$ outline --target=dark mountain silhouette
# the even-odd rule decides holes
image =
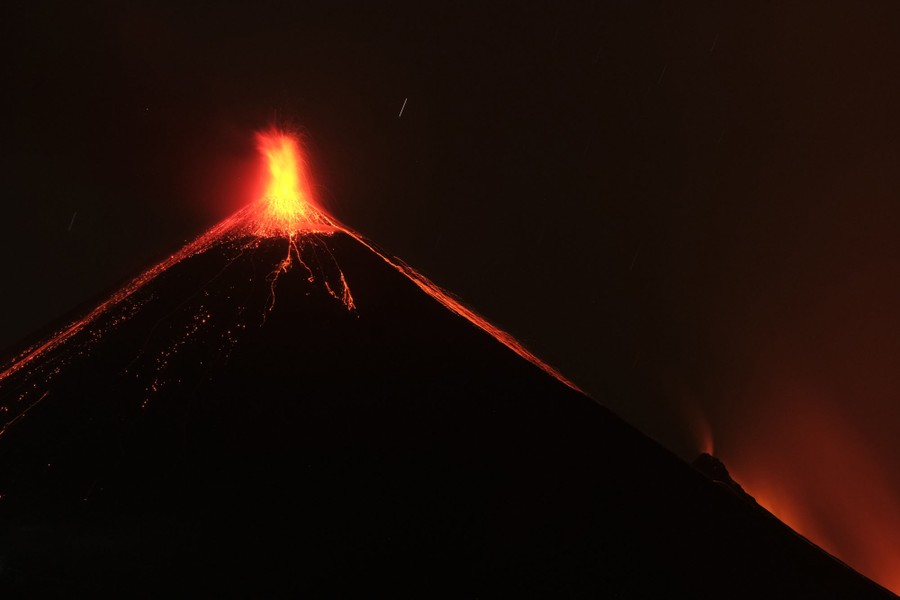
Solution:
[[[289,247],[285,237],[215,243],[170,266],[22,368],[8,372],[0,382],[3,428],[0,444],[0,588],[5,596],[219,597],[343,596],[692,598],[889,598],[893,595],[849,569],[651,441],[592,400],[564,384],[427,295],[414,282],[352,236],[307,234],[298,250],[310,272],[298,263],[272,280]],[[356,308],[348,309],[336,284],[344,275]]]
[[[744,490],[742,486],[732,478],[725,464],[717,457],[706,452],[702,452],[690,463],[699,471],[708,477],[714,482],[729,490],[737,496],[753,504],[758,504],[754,498]]]

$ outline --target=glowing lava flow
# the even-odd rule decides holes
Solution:
[[[406,276],[423,291],[445,307],[486,332],[522,357],[573,389],[582,391],[558,371],[534,355],[511,335],[488,322],[485,318],[465,306],[448,292],[402,261],[388,255],[358,233],[339,222],[315,205],[304,161],[295,137],[275,129],[258,135],[259,149],[267,159],[270,178],[266,188],[264,212],[259,215],[258,235],[287,235],[295,249],[295,235],[313,231],[321,234],[340,230],[371,250],[389,265]],[[336,293],[326,280],[326,287],[331,295],[342,300],[348,308],[354,308],[352,296],[342,273],[340,273],[341,293]],[[289,247],[288,256],[273,276],[273,284],[278,275],[291,267],[292,251]],[[292,253],[299,260],[299,250]]]
[[[216,245],[245,238],[244,247],[251,248],[260,238],[281,237],[287,239],[287,254],[271,275],[272,297],[269,308],[274,305],[274,287],[279,275],[289,270],[296,259],[308,272],[310,282],[314,279],[313,273],[301,258],[301,244],[307,241],[315,244],[315,238],[306,234],[314,233],[329,234],[337,231],[329,219],[314,205],[308,178],[296,138],[276,131],[268,131],[257,136],[259,150],[266,160],[267,181],[263,197],[224,220],[164,260],[135,278],[83,317],[73,322],[47,339],[25,349],[8,362],[0,366],[0,383],[26,368],[40,357],[46,355],[64,344],[173,266]],[[328,293],[342,302],[351,310],[355,306],[342,272],[336,285],[325,283]],[[0,435],[17,420],[15,419],[0,430]]]
[[[308,274],[307,280],[311,283],[316,279],[313,270],[302,260],[301,247],[305,242],[315,243],[315,234],[330,234],[337,231],[334,221],[316,205],[305,160],[296,136],[274,129],[257,134],[258,149],[264,159],[266,184],[262,198],[257,202],[252,213],[249,227],[257,237],[287,237],[287,254],[270,276],[271,290],[268,311],[273,310],[275,303],[275,288],[279,277],[290,270],[296,261]],[[339,274],[339,281],[332,285],[325,277],[324,286],[329,294],[340,301],[350,310],[355,309],[355,303],[344,276],[327,247],[322,245],[327,255],[332,259]]]
[[[245,228],[248,209],[243,209],[226,219],[183,247],[178,251],[132,280],[122,288],[83,317],[75,321],[46,340],[31,346],[18,354],[13,360],[0,368],[0,382],[20,371],[36,359],[58,347],[83,330],[114,306],[118,305],[172,266],[194,255],[204,251],[216,243],[240,234]]]
[[[388,264],[406,276],[423,291],[445,307],[484,331],[522,357],[574,390],[583,393],[575,384],[567,379],[555,368],[544,362],[528,350],[510,334],[493,325],[480,315],[457,300],[448,292],[402,261],[382,251],[372,243],[354,231],[336,222],[335,223],[340,229],[371,250]]]
[[[284,132],[270,130],[257,135],[258,148],[265,160],[266,184],[261,198],[215,226],[161,262],[135,278],[91,311],[45,340],[26,349],[0,367],[0,383],[25,369],[39,358],[48,355],[117,307],[174,265],[220,244],[233,243],[239,248],[248,249],[258,246],[262,239],[277,238],[286,240],[286,254],[269,277],[272,295],[266,310],[271,311],[275,304],[275,289],[278,278],[298,264],[302,266],[310,283],[316,280],[316,273],[321,272],[323,285],[327,293],[351,310],[356,308],[348,283],[322,237],[341,232],[351,237],[372,251],[386,263],[404,275],[424,292],[448,309],[487,333],[523,358],[573,389],[581,391],[554,368],[540,360],[509,334],[496,327],[410,266],[382,251],[362,236],[329,215],[315,203],[309,176],[297,138]],[[303,261],[302,248],[307,245],[326,254],[333,261],[337,276],[330,282],[320,266],[316,272]],[[1,435],[45,397],[46,392],[0,430]],[[100,339],[104,331],[91,331],[90,341]],[[113,320],[112,326],[128,318],[122,313]],[[26,400],[27,391],[18,398],[20,402]],[[49,375],[37,373],[36,378],[45,378]]]

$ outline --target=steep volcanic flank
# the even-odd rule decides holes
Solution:
[[[503,592],[661,594],[683,593],[693,597],[886,597],[890,596],[790,533],[779,523],[753,511],[602,409],[422,293],[416,284],[346,233],[309,236],[299,247],[304,263],[322,265],[313,282],[301,268],[281,274],[275,308],[269,311],[273,268],[284,260],[287,240],[238,238],[212,246],[175,264],[25,368],[5,377],[1,390],[8,427],[0,441],[0,515],[4,585],[23,592],[110,591],[160,593],[182,584],[193,590],[243,592],[398,589],[486,594]],[[356,309],[350,310],[323,285],[337,276],[337,264],[352,287]]]
[[[255,204],[221,224],[46,341],[24,350],[0,371],[0,591],[25,595],[149,597],[168,595],[262,597],[288,593],[490,597],[494,596],[888,598],[888,593],[812,546],[765,512],[715,484],[593,402],[507,335],[494,328],[423,277],[321,212],[312,213],[315,226],[259,229],[267,207]]]

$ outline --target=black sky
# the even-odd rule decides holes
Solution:
[[[276,120],[305,131],[321,201],[332,213],[463,298],[618,413],[684,457],[701,450],[697,432],[710,423],[719,453],[749,475],[754,449],[764,444],[774,457],[797,450],[773,425],[791,405],[784,385],[821,390],[836,421],[880,463],[890,496],[900,490],[900,446],[892,435],[900,421],[899,342],[900,209],[897,8],[886,2],[782,3],[649,2],[560,4],[372,3],[325,8],[297,2],[166,6],[154,3],[8,3],[3,10],[4,51],[2,297],[0,345],[8,345],[158,259],[247,201],[240,195],[255,154],[252,133]]]

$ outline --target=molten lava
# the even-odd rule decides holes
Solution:
[[[112,328],[125,321],[141,307],[136,293],[176,264],[217,247],[229,248],[239,253],[258,247],[263,239],[277,238],[285,240],[286,256],[274,267],[269,277],[271,296],[260,321],[265,322],[265,313],[274,310],[276,285],[280,277],[299,265],[309,284],[318,282],[326,293],[352,311],[357,309],[346,279],[326,242],[327,236],[343,232],[368,248],[439,303],[493,337],[523,358],[573,389],[581,391],[552,367],[543,362],[510,335],[494,326],[411,267],[377,248],[374,244],[326,213],[315,201],[302,149],[296,136],[276,129],[257,133],[257,142],[263,161],[259,196],[250,204],[224,220],[164,260],[133,279],[94,309],[49,337],[25,349],[11,360],[0,365],[0,392],[7,380],[19,378],[13,386],[24,391],[16,395],[13,406],[0,405],[0,411],[10,413],[0,429],[0,436],[22,419],[48,395],[47,385],[69,360],[65,357],[84,354]],[[161,385],[165,366],[174,353],[188,342],[187,338],[176,341],[164,357],[160,357],[156,376],[146,391],[145,407]],[[105,329],[97,324],[102,316],[113,316]],[[198,322],[205,323],[216,315],[198,315]],[[45,365],[57,362],[52,368]]]
[[[262,196],[256,217],[257,222],[256,233],[261,236],[290,236],[303,231],[316,231],[323,232],[333,230],[333,226],[320,210],[315,206],[311,184],[305,160],[296,137],[287,133],[274,129],[257,134],[258,149],[265,160],[264,176],[266,179]]]
[[[260,236],[284,236],[290,239],[287,256],[272,276],[272,293],[270,309],[274,307],[274,285],[281,273],[286,272],[296,259],[310,272],[311,281],[313,277],[308,266],[302,261],[295,237],[299,233],[301,241],[309,237],[301,234],[343,232],[366,246],[391,266],[406,276],[423,291],[444,306],[486,332],[522,357],[575,390],[582,391],[555,369],[539,359],[512,336],[496,327],[410,266],[380,250],[377,246],[326,213],[315,204],[304,157],[296,137],[282,131],[272,129],[257,135],[258,146],[267,163],[268,178],[260,207],[256,212],[256,234]],[[342,301],[348,309],[355,309],[351,293],[343,274],[338,267],[340,279],[335,287],[325,280],[325,287],[332,296]]]

